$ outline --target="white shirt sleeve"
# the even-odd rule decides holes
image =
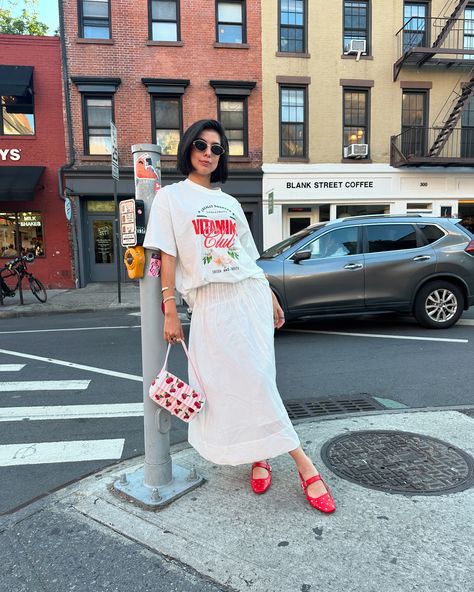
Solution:
[[[248,222],[244,212],[240,204],[238,202],[237,213],[237,229],[239,238],[242,245],[248,255],[253,261],[257,260],[260,256],[248,224]]]
[[[169,192],[166,188],[162,188],[157,193],[153,201],[148,222],[143,246],[148,249],[155,250],[159,250],[176,257],[177,255],[177,248],[169,201]]]

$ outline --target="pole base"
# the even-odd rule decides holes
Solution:
[[[140,505],[143,509],[154,510],[164,507],[185,494],[203,484],[206,480],[201,476],[197,475],[194,469],[190,470],[175,464],[172,464],[172,478],[171,482],[163,486],[155,487],[145,485],[144,480],[144,468],[142,465],[132,473],[128,474],[122,474],[120,478],[113,483],[110,490],[130,502]]]

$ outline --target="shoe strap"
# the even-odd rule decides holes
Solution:
[[[256,462],[252,464],[252,470],[257,467],[260,467],[266,469],[269,473],[272,470],[269,464],[265,462]]]
[[[322,478],[320,474],[317,475],[312,477],[305,481],[303,481],[303,483],[306,488],[313,483],[317,482],[318,481],[322,481]]]

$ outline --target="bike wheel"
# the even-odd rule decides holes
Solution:
[[[5,268],[0,271],[0,285],[2,290],[5,297],[13,297],[18,289],[20,281],[20,277],[16,270],[12,269]]]
[[[45,289],[42,283],[36,278],[32,276],[29,278],[29,282],[30,288],[33,294],[40,302],[45,303],[47,299],[47,294]]]

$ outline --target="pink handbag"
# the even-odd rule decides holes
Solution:
[[[170,352],[171,344],[169,344],[163,366],[156,378],[151,384],[149,391],[150,398],[159,405],[180,419],[186,422],[190,422],[204,406],[206,401],[201,381],[187,350],[185,343],[181,339],[181,343],[201,388],[203,392],[199,393],[188,384],[176,376],[166,370],[168,358]]]

